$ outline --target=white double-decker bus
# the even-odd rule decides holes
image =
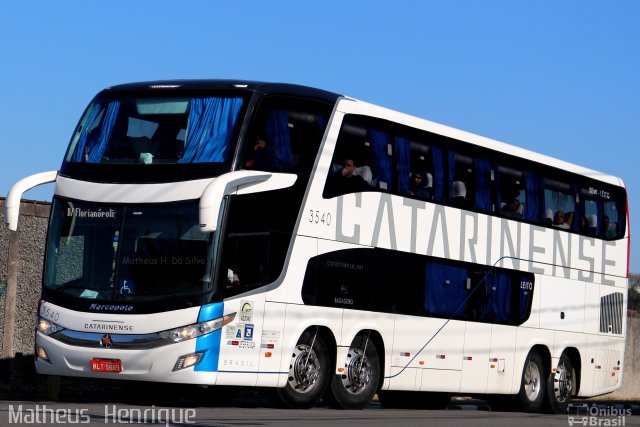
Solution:
[[[526,411],[564,412],[571,397],[605,394],[620,387],[623,370],[630,238],[626,191],[620,179],[502,143],[332,93],[294,85],[213,80],[137,83],[106,88],[91,102],[76,127],[59,171],[36,174],[15,184],[6,201],[8,226],[17,229],[20,194],[36,185],[55,181],[36,334],[36,368],[40,374],[210,385],[271,387],[287,407],[311,407],[321,399],[339,408],[363,408],[377,392],[383,406],[442,407],[453,394],[488,396],[493,403],[518,401]]]

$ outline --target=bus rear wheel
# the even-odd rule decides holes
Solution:
[[[280,402],[287,408],[309,408],[314,406],[321,398],[328,384],[330,364],[326,345],[320,334],[316,330],[303,333],[294,349],[291,357],[287,385],[283,388],[277,389],[277,396]]]
[[[541,357],[535,349],[532,349],[527,356],[523,370],[521,380],[520,391],[518,395],[522,408],[528,412],[539,412],[544,399],[545,390],[544,379],[544,365]]]
[[[564,352],[560,358],[557,368],[550,374],[547,382],[546,399],[546,409],[551,413],[557,414],[566,413],[569,403],[575,391],[575,371],[568,356]]]
[[[330,406],[343,409],[361,409],[367,406],[377,391],[380,375],[380,363],[376,347],[367,335],[358,335],[353,341],[349,349],[342,374],[332,376],[330,388],[324,398]]]

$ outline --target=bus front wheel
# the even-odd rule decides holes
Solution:
[[[361,409],[367,406],[372,399],[377,390],[380,376],[380,363],[377,350],[373,342],[368,335],[358,335],[354,339],[348,351],[344,366],[344,370],[341,374],[332,376],[330,386],[325,399],[332,407],[344,409]]]
[[[528,412],[539,412],[544,399],[545,390],[544,371],[544,365],[541,357],[537,351],[532,349],[527,356],[523,370],[521,380],[520,391],[518,395],[520,401],[523,409]]]
[[[283,388],[277,389],[277,395],[281,403],[287,408],[309,408],[314,406],[321,398],[328,384],[330,365],[328,351],[323,339],[316,329],[303,333],[293,351],[290,362],[287,385]]]

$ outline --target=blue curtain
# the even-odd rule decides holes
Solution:
[[[411,170],[411,160],[410,156],[411,152],[410,147],[410,142],[407,138],[398,137],[396,140],[396,147],[398,167],[398,176],[399,178],[398,187],[400,194],[409,194],[409,182]]]
[[[574,207],[573,218],[572,223],[570,229],[573,231],[579,231],[580,229],[580,217],[581,219],[580,212],[580,203],[574,203]],[[580,194],[580,189],[575,185],[571,185],[572,191],[573,196],[574,194],[574,201],[575,199],[575,194]]]
[[[290,134],[288,124],[288,112],[285,110],[275,110],[270,113],[266,127],[266,131],[268,142],[275,151],[275,164],[272,166],[276,169],[291,169],[293,165],[293,158],[291,148]]]
[[[327,123],[327,119],[324,115],[317,114],[315,123],[318,134],[318,139],[320,139],[321,140],[324,134],[326,127]]]
[[[491,166],[488,160],[480,158],[476,158],[474,159],[476,175],[475,176],[476,180],[475,184],[476,190],[476,198],[475,200],[476,208],[482,211],[489,212],[491,209],[491,196],[490,173]]]
[[[94,122],[102,110],[102,106],[98,104],[94,104],[91,111],[88,113],[88,117],[83,124],[80,137],[78,141],[74,152],[71,161],[76,162],[83,162],[86,151],[86,147],[88,136],[88,129]]]
[[[524,214],[524,218],[525,220],[537,222],[539,218],[539,202],[538,197],[539,192],[538,187],[538,181],[537,177],[534,173],[530,172],[525,172],[526,188],[526,202]]]
[[[434,184],[435,200],[442,200],[443,196],[443,191],[445,179],[444,174],[444,170],[443,155],[442,150],[439,146],[433,145],[431,147],[432,157],[434,169]]]
[[[453,185],[455,170],[455,163],[456,153],[453,151],[449,151],[448,156],[448,167],[449,165],[448,174],[448,194],[449,198],[451,198],[453,191]]]
[[[185,153],[178,163],[224,162],[232,131],[242,104],[242,98],[193,98],[191,102],[185,148]]]
[[[452,316],[456,318],[462,317],[465,311],[464,306],[461,306],[467,297],[466,283],[467,279],[467,269],[431,262],[427,264],[426,271],[425,309],[430,315]]]
[[[482,316],[483,320],[503,322],[508,322],[511,311],[511,297],[512,279],[510,275],[503,273],[491,273],[487,275],[487,304],[486,309]]]
[[[392,173],[391,169],[392,167],[391,156],[388,155],[388,147],[391,141],[390,135],[384,132],[372,129],[369,132],[374,154],[374,174],[378,179],[378,183],[383,182],[387,183],[389,189],[391,189],[391,177]]]
[[[90,163],[100,163],[106,149],[109,144],[111,134],[116,121],[120,105],[119,101],[113,101],[109,103],[102,121],[101,130],[96,142],[89,150],[87,162]]]

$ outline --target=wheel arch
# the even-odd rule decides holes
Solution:
[[[369,337],[375,346],[378,354],[380,369],[379,381],[376,387],[376,391],[379,391],[384,381],[385,373],[385,350],[384,341],[380,332],[374,329],[366,329],[359,331],[357,335],[370,333]]]
[[[579,394],[581,382],[581,367],[582,369],[581,361],[581,357],[580,353],[578,349],[574,347],[567,347],[562,352],[568,356],[575,371],[575,381],[576,389],[573,394],[576,396]]]
[[[530,350],[530,352],[534,350],[540,355],[544,364],[543,368],[544,368],[543,376],[547,377],[550,373],[552,364],[551,357],[551,353],[549,349],[546,345],[540,344],[535,344]]]
[[[317,331],[317,332],[321,337],[324,341],[327,348],[330,359],[330,366],[335,368],[337,357],[337,342],[335,336],[333,332],[329,327],[321,325],[311,325],[301,332],[300,336],[301,336],[308,331],[313,334]]]
[[[379,391],[384,381],[385,367],[385,349],[384,340],[381,333],[377,330],[373,328],[363,328],[354,333],[350,340],[348,342],[349,347],[358,337],[369,335],[369,338],[375,347],[377,352],[380,368],[378,384],[376,386],[376,391]],[[342,366],[337,366],[337,357],[339,356],[346,355],[347,349],[348,347],[340,347],[344,351],[336,350],[336,368],[340,368]]]

